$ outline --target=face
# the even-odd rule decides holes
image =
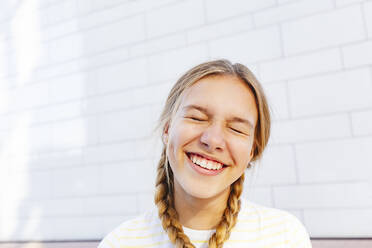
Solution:
[[[210,198],[229,193],[230,185],[241,176],[252,158],[255,125],[257,121],[257,112],[254,95],[248,86],[238,78],[230,76],[209,76],[198,81],[185,91],[179,107],[170,124],[164,134],[163,139],[167,146],[167,155],[174,177],[175,194],[183,197]]]

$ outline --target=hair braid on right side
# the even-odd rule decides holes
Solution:
[[[158,214],[160,219],[162,223],[163,228],[167,233],[169,238],[176,248],[195,248],[195,246],[191,244],[190,240],[184,232],[182,226],[178,220],[178,215],[174,207],[174,198],[172,186],[167,183],[174,179],[170,178],[170,172],[167,173],[167,169],[166,166],[169,166],[166,156],[166,149],[164,148],[159,161],[157,170],[155,198],[155,203],[158,209]]]
[[[241,206],[240,196],[242,192],[243,188],[244,178],[244,172],[241,177],[234,182],[231,186],[230,192],[225,210],[221,220],[216,229],[216,231],[209,240],[209,248],[222,248],[224,242],[229,238],[232,228],[236,225],[237,219]]]

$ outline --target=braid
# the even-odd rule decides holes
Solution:
[[[156,182],[155,203],[158,208],[158,215],[161,220],[163,228],[167,233],[169,238],[176,248],[196,248],[191,243],[188,237],[183,231],[182,225],[178,222],[178,215],[174,207],[173,196],[173,184],[170,184],[173,180],[171,172],[168,167],[169,165],[166,156],[166,151],[164,148],[158,165]]]
[[[158,214],[162,224],[163,228],[167,233],[170,240],[175,246],[177,248],[195,248],[188,237],[184,232],[182,226],[178,220],[178,214],[174,207],[173,182],[173,175],[169,167],[169,164],[166,157],[166,149],[164,148],[159,161],[157,171],[155,198],[155,203],[158,208]],[[209,240],[209,248],[222,248],[224,242],[229,238],[231,230],[235,225],[237,221],[237,217],[240,210],[241,203],[239,199],[242,192],[244,179],[244,174],[231,185],[230,193],[228,199],[226,208],[223,214],[221,222],[217,226],[216,231]]]
[[[237,180],[231,186],[230,194],[228,199],[227,206],[222,217],[221,221],[217,227],[215,232],[209,240],[209,248],[222,248],[224,243],[229,237],[232,229],[235,225],[237,221],[237,217],[240,210],[241,205],[240,196],[243,190],[244,174]]]

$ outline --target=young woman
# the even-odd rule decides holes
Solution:
[[[201,64],[187,71],[177,82],[171,90],[160,118],[159,127],[162,131],[163,150],[157,170],[155,201],[156,207],[135,219],[125,222],[105,237],[98,248],[182,247],[273,248],[286,247],[311,248],[308,232],[296,217],[286,211],[265,207],[240,198],[242,191],[245,170],[252,166],[251,162],[258,160],[267,144],[270,132],[270,115],[266,99],[261,86],[250,70],[241,64],[232,64],[226,60],[218,60]]]

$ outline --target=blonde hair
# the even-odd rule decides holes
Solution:
[[[184,91],[199,80],[206,77],[220,75],[237,77],[247,84],[250,88],[255,98],[258,113],[258,117],[256,125],[253,146],[253,156],[251,161],[255,161],[260,158],[268,142],[270,131],[270,114],[268,104],[261,85],[251,71],[243,65],[238,63],[234,64],[227,60],[215,60],[198,65],[192,68],[183,75],[176,83],[171,90],[166,101],[164,108],[160,116],[156,129],[161,129],[163,135],[166,129],[170,124],[179,107]],[[174,205],[174,181],[173,174],[166,155],[166,145],[164,145],[160,159],[158,163],[156,183],[156,188],[154,200],[158,210],[158,214],[164,229],[167,233],[171,241],[177,248],[186,247],[188,248],[195,247],[184,232],[182,226],[178,220],[178,215]],[[226,207],[221,220],[217,226],[216,231],[209,239],[209,247],[223,247],[223,243],[229,238],[231,230],[235,225],[237,220],[237,216],[240,210],[240,196],[243,189],[244,175],[244,174],[231,185]],[[250,168],[251,164],[248,164],[246,168]]]

